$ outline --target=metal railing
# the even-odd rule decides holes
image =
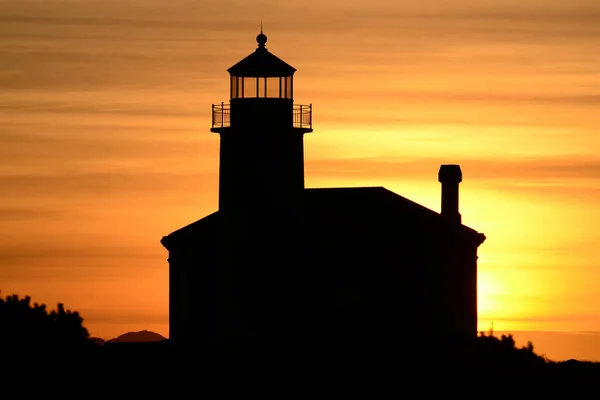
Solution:
[[[230,105],[223,102],[220,104],[212,104],[212,128],[218,128],[229,127],[231,122],[230,119]]]
[[[312,129],[312,104],[307,105],[293,105],[293,126],[296,128],[307,128]]]
[[[293,114],[293,118],[292,123],[294,128],[305,128],[312,129],[312,104],[306,105],[294,104],[292,112]],[[231,113],[230,104],[222,102],[221,104],[212,104],[212,128],[223,128],[231,126]]]

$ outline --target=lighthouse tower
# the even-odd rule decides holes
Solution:
[[[227,70],[230,75],[230,103],[212,104],[212,132],[220,133],[219,212],[238,215],[250,212],[255,214],[263,210],[286,212],[298,210],[304,190],[304,162],[303,135],[312,131],[312,106],[294,104],[294,86],[293,77],[296,69],[269,52],[266,47],[267,36],[261,32],[257,37],[258,46],[254,52]]]
[[[301,279],[300,264],[302,240],[304,185],[304,134],[312,131],[312,105],[294,104],[294,74],[296,69],[269,52],[266,47],[267,37],[262,31],[256,38],[258,45],[255,51],[228,69],[230,76],[230,103],[212,104],[212,132],[220,134],[219,197],[216,284],[218,288],[216,296],[218,337],[235,336],[265,338],[265,334],[286,337],[279,329],[287,329],[281,315],[289,315],[302,296],[294,290]]]

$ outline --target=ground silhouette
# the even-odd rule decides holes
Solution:
[[[433,377],[449,375],[467,377],[516,377],[527,378],[536,377],[575,378],[580,389],[592,388],[600,377],[600,363],[576,361],[555,362],[535,353],[533,343],[518,348],[512,335],[496,336],[482,332],[471,340],[461,341],[450,338],[442,343],[437,336],[415,338],[409,341],[406,335],[399,338],[395,346],[390,346],[389,340],[378,341],[377,335],[386,336],[383,332],[373,332],[369,337],[353,335],[339,328],[339,337],[309,342],[303,341],[268,348],[249,346],[223,352],[208,348],[182,351],[170,343],[168,339],[154,342],[130,341],[132,337],[143,340],[162,338],[162,336],[146,331],[125,334],[120,336],[122,341],[108,341],[104,344],[89,337],[87,329],[82,326],[83,319],[78,312],[66,310],[60,302],[56,311],[48,311],[44,305],[32,304],[29,296],[21,298],[16,294],[0,300],[0,350],[5,354],[17,351],[21,354],[32,350],[42,354],[46,350],[61,351],[67,353],[77,352],[81,356],[71,366],[79,369],[105,367],[107,360],[115,371],[126,372],[129,367],[141,372],[152,369],[154,374],[160,373],[163,383],[189,370],[189,360],[194,360],[195,369],[213,362],[230,362],[234,358],[243,362],[262,362],[275,360],[278,367],[293,370],[307,368],[340,368],[338,372],[352,367],[355,373],[372,373],[371,368],[379,369],[387,365],[388,371],[413,376]],[[505,381],[527,384],[531,381]]]

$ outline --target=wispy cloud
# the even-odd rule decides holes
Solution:
[[[66,210],[56,209],[33,208],[19,207],[0,207],[0,219],[4,221],[11,220],[36,219],[42,219],[53,218],[57,216],[65,215],[67,212]]]
[[[86,323],[99,324],[107,324],[105,323],[129,326],[133,325],[142,324],[146,326],[157,324],[168,324],[168,313],[153,312],[151,313],[133,313],[131,312],[117,313],[113,310],[91,309],[85,312],[84,327]],[[120,328],[124,330],[128,328]]]
[[[585,159],[575,156],[567,156],[559,158],[547,158],[529,159],[525,158],[496,160],[471,158],[459,159],[436,158],[428,157],[419,158],[391,157],[318,159],[306,160],[306,173],[311,174],[336,177],[340,176],[375,179],[383,178],[414,179],[420,180],[435,177],[440,165],[450,163],[457,163],[461,165],[466,180],[481,180],[485,181],[498,180],[507,180],[518,183],[549,181],[557,179],[588,180],[596,180],[600,183],[600,159]]]
[[[192,193],[203,188],[217,187],[217,174],[198,173],[194,174],[144,173],[87,173],[75,174],[46,175],[42,174],[16,175],[0,175],[0,189],[4,194],[17,197],[22,196],[43,196],[47,198],[57,196],[65,199],[68,204],[70,195],[73,200],[89,196],[101,196],[107,198],[111,196],[127,196],[132,195],[143,196],[153,193],[167,197],[178,191]]]
[[[598,316],[594,314],[569,314],[567,315],[563,314],[561,315],[546,315],[505,317],[495,317],[494,320],[501,322],[532,322],[536,323],[545,322],[579,322],[583,321],[592,322],[597,320]]]
[[[154,258],[165,255],[160,246],[151,247],[141,247],[130,244],[121,246],[109,242],[93,244],[76,242],[72,243],[54,243],[33,241],[9,246],[3,245],[0,249],[0,268],[13,267],[28,268],[36,268],[40,261],[47,264],[54,265],[53,260],[57,260],[65,266],[80,264],[83,271],[86,267],[85,259],[97,260],[101,259],[114,260]]]

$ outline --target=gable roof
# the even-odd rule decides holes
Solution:
[[[430,209],[382,187],[343,187],[341,188],[311,188],[305,189],[304,196],[305,220],[309,226],[319,227],[325,224],[335,224],[341,221],[362,221],[381,226],[388,224],[400,224],[405,229],[417,227],[422,230],[449,231],[457,231],[478,247],[486,239],[484,235],[471,228],[461,224],[450,223],[437,212]],[[219,212],[217,211],[162,238],[161,243],[168,249],[175,243],[183,243],[213,237],[216,233]]]

